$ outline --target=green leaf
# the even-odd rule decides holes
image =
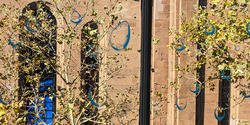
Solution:
[[[158,44],[160,40],[156,38],[153,38],[153,43],[154,45]]]
[[[222,0],[212,0],[211,4],[212,2],[212,4],[216,4],[220,2]]]
[[[6,110],[4,109],[0,109],[0,116],[2,116],[6,114]]]

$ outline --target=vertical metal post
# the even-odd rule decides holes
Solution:
[[[204,64],[200,67],[202,68],[197,69],[198,79],[202,84],[202,85],[199,95],[197,95],[196,100],[196,117],[195,117],[196,119],[195,124],[198,125],[204,125],[204,118],[205,102],[205,87],[204,89],[205,83],[205,64]],[[199,7],[203,7],[201,8],[205,9],[203,8],[207,6],[207,0],[199,0]],[[197,44],[197,49],[201,51],[202,48],[200,44]],[[197,56],[197,60],[199,61],[202,57],[201,56]]]
[[[152,0],[142,0],[141,3],[141,60],[140,79],[140,98],[139,117],[139,125],[149,125],[150,123],[150,80],[151,74],[150,76],[151,70],[151,49],[152,29]]]

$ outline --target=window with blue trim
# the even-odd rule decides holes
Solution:
[[[92,21],[88,21],[83,27],[81,33],[81,38],[82,42],[81,49],[81,77],[82,81],[83,81],[81,86],[82,86],[84,93],[82,94],[87,95],[88,95],[88,91],[91,86],[93,88],[91,89],[92,93],[94,93],[98,94],[98,92],[93,92],[96,90],[98,90],[98,84],[95,84],[99,82],[99,63],[100,61],[98,53],[98,48],[99,44],[97,41],[98,30],[98,26],[96,22]],[[97,115],[97,108],[92,105],[89,105],[89,106],[85,112],[85,117],[92,117]],[[86,122],[85,125],[90,125],[95,124],[92,122]],[[88,100],[90,99],[86,98],[84,99]]]
[[[56,19],[51,12],[49,7],[47,6],[49,3],[40,1],[36,2],[33,2],[27,5],[23,10],[22,15],[19,20],[24,24],[20,33],[19,37],[23,44],[18,48],[19,57],[18,57],[22,67],[33,68],[34,70],[27,72],[23,71],[19,71],[19,99],[25,100],[27,103],[25,108],[28,112],[27,119],[27,124],[31,125],[37,125],[41,123],[52,124],[54,116],[56,105],[56,100],[54,95],[56,88],[56,74],[54,68],[56,60],[56,34],[57,36],[56,27]],[[36,28],[32,27],[29,28],[30,25],[27,22],[31,16],[36,18]],[[38,83],[29,79],[30,76],[39,77]],[[37,52],[31,47],[38,47],[42,49],[42,53]],[[28,11],[32,11],[32,15],[27,15]],[[45,23],[45,25],[41,25],[41,23]]]

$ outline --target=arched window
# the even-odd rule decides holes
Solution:
[[[57,34],[56,29],[56,19],[52,13],[47,5],[50,4],[40,1],[36,2],[33,2],[27,5],[22,11],[22,15],[19,19],[23,25],[22,29],[20,32],[19,38],[21,42],[21,45],[18,49],[19,56],[19,60],[22,64],[20,65],[19,78],[19,84],[20,90],[19,99],[23,99],[27,102],[26,109],[28,112],[27,120],[28,124],[37,124],[43,122],[47,124],[51,124],[54,116],[53,113],[55,113],[56,101],[55,97],[52,96],[52,94],[56,89],[56,75],[55,71],[53,67],[56,61],[56,38]],[[40,117],[36,116],[37,111]]]
[[[82,40],[81,49],[81,78],[84,82],[83,81],[82,88],[83,88],[85,92],[84,94],[88,95],[88,91],[91,90],[91,93],[95,93],[95,95],[99,93],[98,92],[94,90],[98,90],[98,84],[95,84],[99,82],[99,63],[100,61],[98,52],[98,48],[99,44],[97,40],[98,30],[98,26],[96,22],[92,21],[90,21],[83,26],[81,33],[81,42]],[[85,111],[86,117],[90,117],[95,115],[97,112],[97,108],[93,107],[93,105],[92,105]],[[85,124],[94,124],[91,122],[89,122]]]
[[[94,85],[98,79],[98,71],[97,73],[99,67],[98,64],[99,63],[97,49],[98,49],[97,36],[98,32],[98,28],[97,23],[93,22],[95,21],[90,21],[84,25],[82,30],[81,33],[81,38],[82,42],[81,46],[81,57],[82,75],[82,79],[87,83],[92,84]],[[88,76],[91,76],[92,80],[88,79],[91,78]],[[96,72],[95,73],[95,74],[92,73]]]

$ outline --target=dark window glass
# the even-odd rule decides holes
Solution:
[[[19,98],[24,100],[28,103],[25,107],[28,112],[27,120],[28,124],[36,124],[41,123],[41,120],[47,124],[51,124],[52,122],[55,111],[56,101],[52,94],[56,89],[55,87],[56,83],[56,74],[53,66],[56,60],[56,19],[51,12],[50,9],[45,2],[40,1],[38,2],[33,2],[29,4],[23,9],[22,14],[19,20],[23,25],[22,29],[20,33],[19,37],[22,43],[18,49],[19,57],[19,61],[22,63],[21,66],[31,70],[26,71],[20,70],[19,74],[19,78],[20,94]],[[28,76],[37,76],[39,74],[40,78],[37,83],[33,80],[29,80]],[[40,118],[36,117],[34,113],[38,112]],[[39,87],[38,92],[36,91],[35,87]],[[32,14],[28,15],[29,12],[32,12]],[[34,108],[36,104],[38,108]],[[41,50],[43,51],[36,51]]]
[[[98,26],[96,22],[92,21],[90,21],[83,26],[81,33],[81,38],[82,42],[81,47],[81,73],[82,85],[81,85],[83,89],[85,95],[88,95],[89,88],[92,87],[91,92],[91,93],[95,93],[99,94],[96,92],[94,92],[94,90],[98,90],[98,84],[95,84],[99,82],[99,64],[100,60],[99,57],[98,48],[99,44],[97,40],[98,30]],[[85,112],[86,117],[92,117],[96,115],[97,113],[97,108],[95,108],[92,104]],[[86,125],[90,125],[95,123],[89,122],[86,123]],[[87,98],[86,98],[87,100],[89,99]]]

